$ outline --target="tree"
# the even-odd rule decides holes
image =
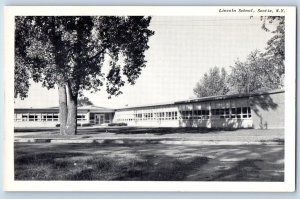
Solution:
[[[268,40],[267,44],[266,51],[263,55],[267,60],[273,67],[273,71],[274,70],[277,72],[280,79],[280,87],[284,86],[285,64],[285,17],[283,16],[270,16],[266,17],[262,17],[261,20],[263,20],[262,29],[268,32],[272,32],[274,35]],[[271,24],[275,24],[276,28],[273,30],[267,26]]]
[[[226,71],[222,66],[221,70],[217,67],[213,67],[215,68],[210,68],[208,73],[205,73],[201,80],[197,83],[195,89],[194,87],[194,92],[197,97],[203,97],[220,95],[224,95],[228,93],[229,89],[227,85],[227,75]]]
[[[231,72],[228,79],[228,82],[230,86],[230,93],[253,93],[263,91],[272,90],[278,88],[279,84],[279,74],[274,70],[272,64],[264,56],[264,54],[257,50],[255,50],[249,54],[245,62],[242,62],[238,60],[235,63],[234,67],[231,67]]]
[[[83,98],[79,98],[78,101],[78,105],[79,107],[82,106],[94,105],[89,99],[88,97],[81,97]]]
[[[26,97],[29,86],[28,79],[32,78],[36,82],[42,82],[43,86],[49,89],[58,87],[59,95],[60,119],[61,126],[60,133],[68,135],[72,134],[76,134],[78,96],[81,96],[83,90],[89,90],[92,92],[98,92],[105,83],[107,93],[111,96],[116,96],[122,93],[120,89],[126,82],[133,85],[141,73],[142,68],[146,66],[144,52],[149,48],[148,43],[149,37],[155,33],[148,28],[152,17],[135,16],[133,17],[117,17],[61,16],[57,17],[51,16],[39,16],[23,17],[16,17],[15,44],[16,47],[15,52],[16,57],[15,74],[15,85],[18,85],[15,91],[15,97]],[[109,59],[110,70],[106,74],[101,70],[105,59]],[[26,71],[26,76],[22,77],[22,71]]]

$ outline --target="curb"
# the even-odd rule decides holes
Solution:
[[[179,145],[284,145],[284,142],[264,141],[205,141],[197,140],[199,141],[191,140],[172,140],[150,139],[44,139],[26,138],[22,138],[20,139],[15,139],[14,142],[19,143],[66,143],[72,144],[87,143],[108,144],[158,144]]]

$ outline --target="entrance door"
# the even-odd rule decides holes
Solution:
[[[95,124],[103,124],[104,122],[104,114],[95,114]]]

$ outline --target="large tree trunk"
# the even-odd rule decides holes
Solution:
[[[67,117],[67,122],[65,130],[66,135],[76,135],[77,133],[77,103],[78,93],[77,91],[73,92],[75,91],[72,92],[70,85],[68,83],[67,90],[67,106],[68,110]]]
[[[60,135],[66,135],[65,129],[66,131],[67,115],[68,112],[67,107],[67,99],[66,86],[64,85],[58,87],[59,95],[59,110],[60,128]]]

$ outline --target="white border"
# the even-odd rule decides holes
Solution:
[[[295,94],[296,74],[296,7],[288,6],[280,6],[272,7],[261,6],[257,7],[253,6],[224,6],[212,7],[208,6],[204,7],[194,6],[100,6],[88,6],[84,7],[76,6],[53,6],[49,7],[41,6],[6,6],[5,11],[4,31],[5,57],[5,104],[4,108],[5,112],[4,117],[5,133],[4,137],[5,151],[4,191],[9,191],[187,191],[196,192],[200,191],[211,192],[230,192],[234,191],[255,192],[291,192],[295,190],[295,106],[296,98]],[[14,181],[14,151],[13,146],[14,134],[13,123],[14,101],[14,77],[14,17],[22,15],[124,15],[134,15],[187,16],[259,16],[263,15],[274,16],[286,16],[286,29],[286,64],[285,105],[285,182],[179,182],[159,182],[145,181],[141,182],[131,181],[31,181]],[[272,9],[272,10],[284,8],[286,12],[282,14],[270,13],[229,13],[219,12],[219,8],[232,9],[230,8],[239,9]]]

